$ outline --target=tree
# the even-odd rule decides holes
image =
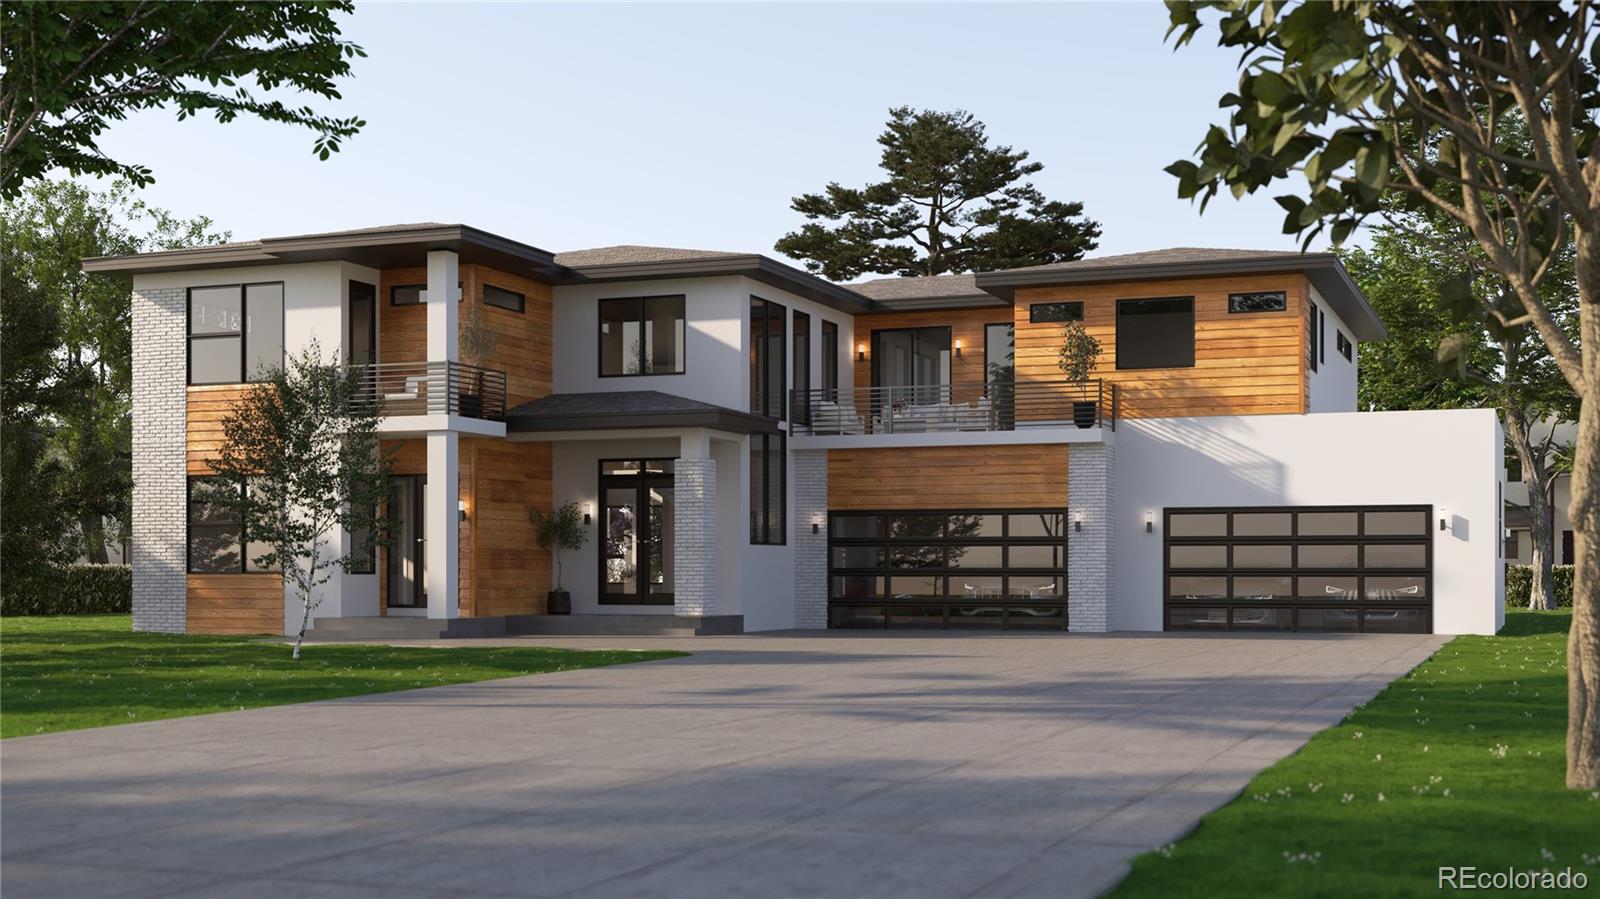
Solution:
[[[260,569],[280,568],[302,603],[302,617],[292,656],[297,660],[311,616],[321,601],[318,590],[338,570],[364,569],[373,547],[389,530],[379,508],[388,498],[394,451],[380,447],[378,428],[379,408],[362,382],[360,368],[343,369],[326,361],[315,339],[297,356],[291,357],[269,382],[244,392],[223,423],[223,442],[210,466],[216,478],[208,481],[204,503],[232,512],[244,531],[243,547],[265,547],[249,560]],[[349,552],[329,552],[341,528],[352,535]]]
[[[984,125],[966,111],[942,112],[901,107],[890,110],[890,121],[878,140],[883,149],[880,163],[889,178],[858,189],[830,183],[821,194],[806,194],[793,199],[792,208],[810,221],[774,244],[777,251],[804,262],[808,270],[834,280],[849,280],[867,272],[911,276],[1009,268],[1073,260],[1096,247],[1100,224],[1083,217],[1083,203],[1050,201],[1026,179],[1044,167],[1008,146],[990,146]]]
[[[556,593],[565,591],[562,578],[561,551],[579,551],[587,540],[587,531],[582,523],[577,503],[569,502],[548,513],[536,508],[529,511],[529,521],[535,528],[537,545],[553,554],[556,566]]]
[[[1,196],[15,198],[25,182],[58,168],[75,175],[117,176],[141,186],[154,181],[149,168],[105,156],[95,141],[112,123],[144,109],[176,107],[180,121],[209,110],[222,123],[243,114],[308,128],[317,133],[313,149],[324,160],[366,124],[360,119],[323,116],[308,106],[293,107],[270,95],[279,88],[329,99],[340,98],[333,79],[349,75],[351,59],[366,55],[359,46],[341,39],[336,15],[353,13],[352,0],[321,2],[140,2],[136,0],[97,0],[73,3],[20,2],[0,4],[0,58]]]
[[[82,259],[219,243],[228,239],[228,233],[212,231],[210,218],[181,219],[136,199],[129,184],[120,181],[97,193],[71,181],[31,182],[0,214],[0,239],[5,249],[3,268],[57,309],[56,354],[64,373],[79,389],[57,395],[58,402],[49,410],[49,451],[63,464],[62,486],[82,540],[81,550],[93,562],[106,562],[104,520],[116,520],[125,533],[131,499],[131,280],[126,277],[83,273]]]
[[[1284,230],[1311,240],[1326,227],[1337,245],[1365,221],[1390,209],[1431,210],[1459,224],[1517,308],[1486,310],[1503,328],[1529,324],[1580,401],[1570,511],[1575,533],[1574,610],[1568,645],[1569,711],[1566,784],[1574,788],[1600,788],[1600,314],[1600,158],[1593,154],[1600,124],[1591,113],[1600,103],[1600,83],[1593,68],[1596,40],[1594,0],[1566,4],[1345,2],[1297,4],[1219,0],[1169,0],[1171,30],[1182,47],[1203,28],[1202,11],[1217,10],[1219,45],[1242,52],[1239,88],[1221,99],[1231,111],[1228,129],[1213,125],[1191,160],[1180,160],[1167,169],[1179,179],[1179,196],[1207,202],[1225,187],[1237,198],[1300,175],[1304,191],[1276,197],[1287,213]],[[1567,333],[1539,289],[1570,244],[1578,293],[1578,336]],[[1506,148],[1499,132],[1508,125],[1527,130],[1527,153]]]

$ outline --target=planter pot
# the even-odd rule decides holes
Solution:
[[[1091,401],[1073,402],[1073,421],[1078,428],[1086,429],[1094,425],[1097,411],[1097,403]]]
[[[547,613],[554,615],[564,615],[571,614],[571,603],[570,592],[563,590],[558,590],[547,593]]]
[[[464,393],[459,396],[459,414],[465,417],[482,418],[484,407],[483,395],[471,394]]]

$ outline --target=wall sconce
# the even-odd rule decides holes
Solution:
[[[1146,533],[1153,533],[1155,516],[1154,511],[1146,510],[1144,518]]]
[[[1072,519],[1074,531],[1081,532],[1084,518],[1084,513],[1080,510],[1072,512]]]
[[[592,518],[593,504],[589,502],[582,503],[583,519],[584,525],[588,525],[592,523]]]
[[[857,348],[857,361],[865,361],[866,357],[866,343],[858,343]]]
[[[1451,520],[1451,516],[1447,508],[1441,507],[1438,512],[1439,516],[1439,530],[1444,531],[1448,531]]]
[[[458,499],[458,520],[462,522],[466,522],[468,517],[467,508],[467,503],[465,499]]]
[[[963,344],[962,340],[958,338],[954,342],[955,357],[960,358],[962,355]]]
[[[822,521],[821,516],[814,516],[811,521],[811,532],[814,534],[819,534]]]

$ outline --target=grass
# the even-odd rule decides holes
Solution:
[[[1315,736],[1304,748],[1258,775],[1236,800],[1205,818],[1193,834],[1172,846],[1139,856],[1115,897],[1256,896],[1338,897],[1365,896],[1437,896],[1439,866],[1585,872],[1592,890],[1600,880],[1600,791],[1574,791],[1564,788],[1564,744],[1566,721],[1566,637],[1571,615],[1563,612],[1509,612],[1500,636],[1460,636],[1341,723]]]
[[[0,620],[0,738],[418,688],[682,656],[682,652],[609,650],[579,651],[548,648],[438,648],[373,645],[307,645],[299,662],[292,661],[289,646],[247,637],[179,636],[133,633],[129,615],[9,617]]]

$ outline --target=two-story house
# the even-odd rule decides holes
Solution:
[[[383,430],[398,451],[391,538],[368,563],[328,584],[316,624],[325,631],[411,617],[433,632],[499,634],[654,620],[704,633],[798,628],[913,627],[1070,631],[1145,630],[1495,632],[1502,621],[1500,430],[1492,411],[1357,413],[1354,399],[1360,343],[1386,337],[1372,309],[1333,255],[1184,248],[987,273],[835,284],[761,255],[628,246],[554,253],[464,226],[422,223],[86,261],[85,269],[133,277],[135,627],[170,632],[282,632],[298,619],[278,573],[253,571],[248,535],[191,496],[218,444],[220,423],[241,391],[310,340],[362,370],[384,409]],[[552,560],[535,545],[527,513],[573,501],[582,508],[590,540],[562,562],[575,616],[545,615]],[[1080,322],[1103,350],[1089,381],[1068,383],[1057,360],[1067,322]]]

